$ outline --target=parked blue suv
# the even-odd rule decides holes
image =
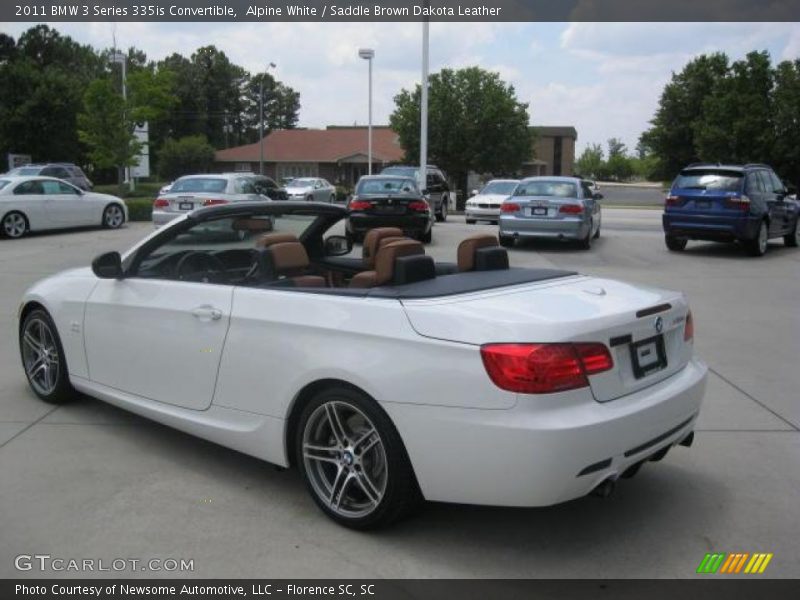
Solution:
[[[672,251],[683,251],[689,239],[728,242],[739,241],[753,256],[761,256],[766,252],[768,239],[782,237],[787,246],[795,247],[800,244],[800,232],[798,226],[800,204],[788,198],[785,186],[769,166],[761,164],[733,165],[707,164],[692,164],[682,170],[673,183],[666,201],[663,222],[666,245]]]

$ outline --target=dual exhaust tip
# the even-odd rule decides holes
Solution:
[[[672,446],[666,446],[654,454],[649,457],[631,465],[619,476],[613,475],[599,483],[590,493],[593,497],[607,498],[612,495],[616,487],[616,482],[619,477],[626,479],[631,478],[637,474],[643,464],[648,461],[658,462],[664,458]],[[692,431],[677,444],[681,446],[689,447],[693,444],[694,438],[694,432]]]

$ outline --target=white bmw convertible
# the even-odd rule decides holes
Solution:
[[[407,513],[420,500],[512,506],[547,506],[595,492],[608,492],[618,478],[633,475],[645,461],[661,459],[675,444],[690,445],[705,386],[706,366],[693,356],[693,321],[683,294],[556,270],[509,268],[507,253],[493,236],[476,235],[460,243],[455,264],[435,263],[420,244],[387,227],[369,232],[361,257],[351,257],[347,238],[329,233],[348,214],[342,206],[301,202],[231,204],[199,209],[155,232],[123,255],[114,251],[97,257],[91,267],[68,271],[38,282],[25,294],[19,309],[19,340],[23,366],[32,390],[45,401],[64,402],[77,390],[152,419],[278,465],[298,467],[315,502],[333,519],[352,528],[368,528],[388,523]]]

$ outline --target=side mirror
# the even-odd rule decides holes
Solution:
[[[119,252],[114,251],[102,254],[96,257],[92,262],[92,270],[97,277],[103,279],[122,279],[124,276]]]
[[[342,256],[348,254],[352,251],[353,245],[352,241],[345,236],[337,235],[332,235],[325,239],[324,244],[325,256]]]
[[[471,196],[473,196],[478,195],[478,191],[477,189],[473,189],[471,192]]]
[[[599,193],[595,193],[594,192],[593,197],[596,200],[600,200],[604,198],[603,194]]]

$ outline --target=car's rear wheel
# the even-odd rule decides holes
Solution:
[[[471,225],[476,223],[476,220],[474,219],[466,219],[466,224]]]
[[[447,202],[447,198],[442,197],[439,211],[436,215],[436,220],[439,222],[445,222],[447,218],[448,214]]]
[[[768,244],[768,227],[766,221],[762,221],[759,227],[757,236],[752,240],[748,240],[746,243],[746,249],[750,255],[758,257],[762,256],[766,253]]]
[[[784,236],[784,242],[786,246],[791,247],[796,247],[800,246],[800,215],[795,222],[794,230],[788,234]]]
[[[500,235],[499,238],[499,242],[502,247],[509,248],[513,247],[515,245],[515,241],[514,237],[510,236],[506,236]]]
[[[592,242],[593,238],[593,231],[594,227],[593,225],[593,221],[590,221],[588,230],[586,235],[583,239],[579,241],[579,245],[581,249],[587,250],[591,249]]]
[[[330,198],[330,202],[331,204],[335,203],[336,199],[336,197],[335,195],[331,195]]]
[[[597,229],[594,235],[594,239],[599,239],[601,234],[601,223],[598,223]]]
[[[17,239],[23,236],[28,231],[28,223],[26,217],[21,213],[17,211],[8,212],[3,218],[2,223],[2,232],[7,238]]]
[[[405,515],[418,503],[420,496],[414,473],[401,439],[392,422],[375,402],[362,393],[346,386],[328,388],[316,395],[304,408],[300,417],[296,440],[296,457],[301,473],[314,500],[327,515],[340,524],[356,529],[368,529],[387,525]]]
[[[110,204],[105,209],[103,215],[103,221],[102,223],[103,227],[110,229],[116,229],[122,226],[125,220],[124,211],[118,204]]]
[[[61,404],[72,398],[74,391],[69,381],[65,356],[55,325],[47,312],[41,309],[37,309],[30,312],[25,318],[20,331],[19,343],[22,362],[29,384],[36,395],[43,400],[50,403]]]
[[[420,241],[424,244],[428,244],[432,242],[432,228],[425,232],[420,235]]]
[[[686,238],[682,238],[670,235],[665,235],[665,242],[668,249],[675,252],[682,251],[686,248],[688,241]]]

